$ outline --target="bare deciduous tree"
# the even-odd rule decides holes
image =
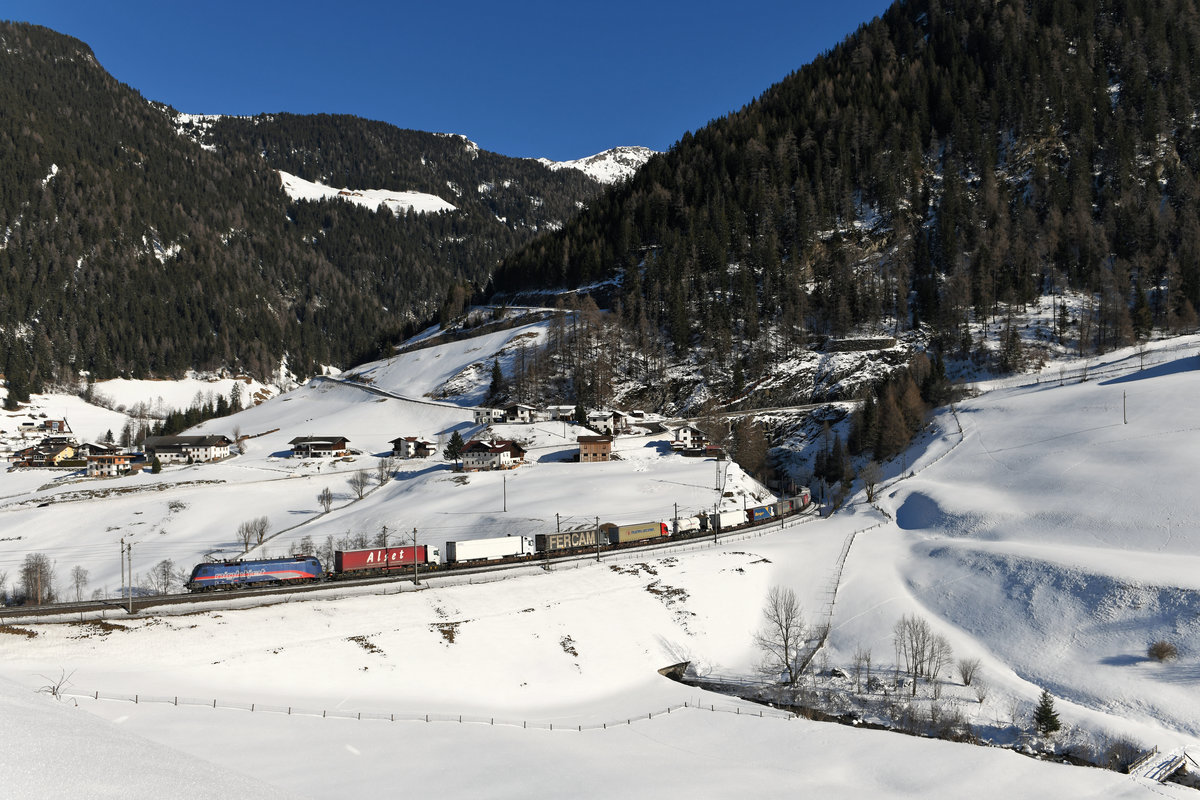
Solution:
[[[364,496],[369,483],[369,478],[367,470],[358,470],[351,474],[349,481],[350,487],[360,501]]]
[[[52,601],[54,597],[54,575],[53,566],[49,558],[43,554],[37,553],[32,553],[27,555],[20,569],[20,577],[23,591],[27,602],[37,605]]]
[[[953,651],[949,642],[942,634],[936,634],[933,638],[930,650],[930,657],[925,677],[929,680],[936,682],[953,661]]]
[[[269,519],[265,516],[254,519],[252,524],[256,538],[258,544],[262,544],[270,526]]]
[[[71,570],[71,584],[75,591],[77,601],[81,601],[84,589],[88,583],[88,570],[78,565]]]
[[[800,677],[803,664],[808,632],[801,607],[793,590],[774,585],[769,591],[766,603],[763,609],[764,623],[754,639],[763,656],[759,671],[793,687]]]
[[[379,458],[376,468],[376,480],[381,487],[390,481],[392,473],[392,463],[391,458]]]
[[[0,606],[5,605],[7,600],[6,586],[7,578],[7,571],[0,571]]]
[[[169,559],[165,559],[157,563],[151,571],[150,577],[150,581],[154,590],[159,594],[169,594],[172,586],[176,581],[178,576],[173,560]]]
[[[893,631],[893,642],[895,647],[898,668],[902,667],[904,671],[912,680],[912,696],[916,695],[917,678],[927,674],[931,650],[933,643],[933,634],[927,621],[912,615],[905,614],[895,625]]]
[[[318,502],[324,509],[326,514],[330,511],[334,497],[331,491],[328,487],[325,487],[319,494],[317,498]]]
[[[877,488],[882,476],[882,470],[878,462],[872,460],[865,465],[860,472],[859,477],[863,481],[867,502],[874,502]]]
[[[270,525],[268,518],[264,516],[244,522],[240,524],[237,532],[238,540],[243,544],[244,552],[249,550],[252,543],[262,544]]]
[[[960,678],[965,686],[971,686],[980,668],[980,659],[976,658],[970,658],[966,659],[960,659],[957,663],[957,671]]]
[[[870,679],[870,670],[872,658],[872,653],[870,649],[859,646],[855,650],[853,657],[853,666],[855,682],[855,692],[861,692],[864,685],[869,685]]]

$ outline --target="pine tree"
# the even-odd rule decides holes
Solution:
[[[498,359],[494,359],[491,374],[491,384],[489,390],[489,399],[495,400],[503,396],[506,390],[502,369],[498,363]]]
[[[1035,728],[1040,734],[1048,736],[1058,731],[1061,727],[1061,723],[1055,710],[1053,699],[1047,690],[1043,689],[1037,706],[1034,712],[1034,722]]]
[[[457,468],[459,459],[461,455],[464,445],[461,435],[458,431],[454,431],[447,445],[443,451],[444,458],[454,460]]]

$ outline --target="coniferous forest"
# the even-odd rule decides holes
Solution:
[[[815,339],[867,331],[925,329],[939,352],[964,355],[973,345],[965,323],[999,316],[1044,294],[1071,289],[1088,297],[1080,314],[1059,321],[1083,351],[1126,344],[1156,328],[1177,331],[1195,328],[1200,304],[1200,212],[1196,205],[1200,160],[1200,18],[1193,0],[913,0],[899,4],[738,111],[682,138],[669,152],[655,157],[626,185],[598,198],[563,230],[540,238],[505,261],[492,284],[500,293],[616,280],[626,328],[657,330],[674,353],[703,347],[727,373],[744,370],[747,381]]]
[[[414,132],[351,117],[277,115],[246,120],[225,118],[205,130],[177,130],[175,110],[150,102],[106,73],[85,44],[39,26],[0,22],[0,369],[18,399],[53,382],[73,382],[80,374],[173,377],[189,369],[235,371],[267,379],[285,363],[297,376],[312,374],[323,364],[349,365],[372,357],[407,329],[460,307],[504,255],[544,228],[559,225],[601,186],[576,170],[551,171],[537,162],[483,152],[461,137]],[[337,202],[292,202],[281,189],[276,168],[338,187],[414,190],[436,194],[457,207],[455,212],[395,215]]]

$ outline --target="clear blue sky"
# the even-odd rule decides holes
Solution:
[[[352,114],[413,129],[464,134],[484,148],[510,156],[575,159],[618,145],[643,145],[664,151],[684,133],[738,108],[887,8],[886,0],[774,0],[582,3],[565,0],[523,2],[330,0],[325,2],[131,0],[0,0],[0,18],[33,22],[84,40],[109,72],[147,97],[187,112],[245,115],[275,112]]]

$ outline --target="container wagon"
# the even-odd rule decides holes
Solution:
[[[609,539],[606,533],[600,529],[593,528],[585,530],[566,531],[549,534],[537,534],[535,539],[537,553],[554,553],[583,548],[592,548],[609,545]]]
[[[746,521],[754,523],[763,522],[775,516],[776,516],[775,504],[771,504],[747,509],[745,510]]]
[[[482,560],[496,560],[516,556],[532,555],[535,551],[533,537],[515,536],[496,537],[459,541],[447,541],[446,546],[446,558],[448,563],[459,563]]]
[[[378,548],[348,551],[334,551],[334,573],[339,574],[361,572],[386,572],[412,568],[414,564],[425,565],[438,563],[440,552],[438,548],[420,544],[415,549],[411,546]]]
[[[746,523],[746,513],[742,510],[736,510],[734,511],[722,511],[715,515],[716,527],[717,530],[727,530]]]
[[[216,589],[234,589],[248,586],[301,583],[316,581],[322,578],[323,572],[319,560],[311,556],[297,556],[288,558],[202,563],[195,566],[184,587],[193,592],[206,591]]]
[[[601,529],[607,532],[611,544],[622,544],[630,542],[649,540],[670,535],[666,523],[654,522],[649,522],[618,526],[611,524],[602,525]]]

